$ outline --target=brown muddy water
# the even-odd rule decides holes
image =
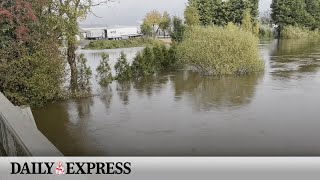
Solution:
[[[303,156],[320,155],[320,42],[296,40],[261,42],[260,47],[266,68],[265,72],[243,77],[202,77],[195,73],[186,71],[160,73],[159,75],[125,83],[114,82],[107,88],[101,88],[93,77],[92,86],[93,97],[50,104],[43,108],[33,110],[34,115],[39,129],[64,155],[81,156],[91,155],[96,156],[241,156],[288,156],[299,155]],[[108,52],[113,66],[121,50],[107,50],[101,51],[81,50],[87,57],[90,65],[94,70],[99,63],[101,52]],[[131,60],[140,48],[123,49]]]

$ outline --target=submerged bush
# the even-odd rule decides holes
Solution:
[[[137,39],[118,40],[99,40],[90,42],[90,43],[87,47],[86,45],[86,49],[111,49],[122,48],[137,47],[152,46],[164,44],[165,43],[157,39],[149,38],[135,38]]]
[[[97,70],[96,68],[97,73],[96,77],[99,78],[99,84],[102,86],[106,86],[110,83],[111,83],[113,79],[110,66],[108,62],[109,60],[109,55],[105,53],[104,52],[101,56],[102,58],[99,65],[98,64]]]
[[[119,81],[129,80],[132,76],[132,73],[131,68],[127,60],[126,54],[122,51],[120,56],[116,64],[115,65],[116,76],[115,79]]]
[[[185,34],[184,40],[178,46],[177,52],[180,60],[195,67],[198,71],[204,75],[239,75],[264,70],[264,64],[260,56],[258,45],[258,38],[251,33],[243,30],[237,26],[230,24],[224,28],[214,26],[206,27],[202,27],[198,26],[190,28]]]
[[[91,68],[87,66],[87,60],[84,54],[80,54],[77,58],[77,62],[78,76],[78,84],[79,90],[84,91],[88,91],[90,88],[90,79],[92,76],[92,72]]]
[[[293,26],[286,26],[281,32],[281,38],[284,39],[291,39],[314,38],[320,38],[320,34],[319,30],[316,30],[312,31],[306,28]]]
[[[137,54],[132,64],[132,71],[134,76],[137,77],[145,76],[153,74],[157,72],[158,71],[165,70],[177,67],[179,63],[177,63],[176,52],[176,47],[172,45],[169,49],[164,45],[161,46],[147,47],[140,53]]]

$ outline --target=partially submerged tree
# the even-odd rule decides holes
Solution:
[[[98,64],[97,70],[96,68],[97,73],[96,77],[99,78],[99,84],[102,86],[106,86],[110,83],[111,83],[113,79],[110,66],[108,62],[109,60],[109,54],[103,53],[101,56],[102,58],[99,65]]]
[[[76,54],[75,54],[77,47],[77,43],[76,36],[79,32],[79,28],[78,24],[79,20],[83,19],[90,12],[92,7],[108,3],[110,0],[97,1],[89,0],[50,0],[51,3],[48,8],[50,13],[55,13],[60,17],[60,21],[58,25],[62,33],[62,37],[66,41],[67,47],[67,60],[70,67],[71,73],[70,82],[72,90],[78,88],[77,78],[78,70],[77,72]]]

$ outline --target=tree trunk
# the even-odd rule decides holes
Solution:
[[[76,49],[76,45],[70,41],[68,42],[67,57],[68,62],[71,72],[70,82],[71,88],[72,90],[76,90],[78,86],[77,80],[78,74],[76,60],[76,53],[75,55]]]

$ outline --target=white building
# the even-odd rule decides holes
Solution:
[[[111,26],[107,27],[103,27],[87,28],[81,28],[81,31],[87,39],[101,39],[118,40],[132,38],[140,36],[142,36],[140,35],[138,27],[130,26]]]

